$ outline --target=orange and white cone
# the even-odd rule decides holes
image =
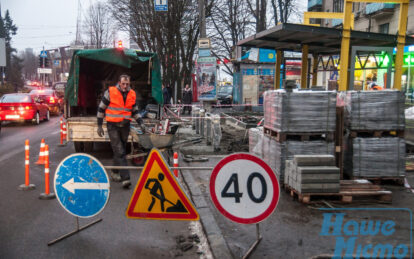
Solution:
[[[176,152],[174,152],[173,163],[173,167],[177,167],[179,166],[178,161],[178,153]],[[173,170],[175,177],[178,177],[178,169],[174,169],[174,172]]]
[[[45,163],[45,141],[43,138],[41,141],[40,149],[39,158],[37,162],[35,163],[39,165],[44,165]]]
[[[51,199],[55,198],[55,194],[54,193],[50,193],[50,179],[49,160],[49,149],[48,145],[45,145],[44,153],[45,155],[45,192],[40,194],[39,199]]]
[[[30,168],[29,157],[29,141],[30,140],[26,139],[25,144],[25,184],[20,185],[18,188],[20,190],[31,190],[35,189],[35,185],[34,184],[30,184],[29,179],[29,173]]]
[[[61,118],[60,125],[60,144],[57,146],[63,147],[61,146],[66,146],[67,142],[66,141],[66,123],[62,121],[62,120]]]

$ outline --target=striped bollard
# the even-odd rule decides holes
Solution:
[[[25,144],[25,184],[20,185],[18,188],[20,190],[31,190],[35,189],[35,185],[29,183],[29,177],[30,171],[29,173],[30,168],[29,155],[29,141],[30,140],[26,139]]]
[[[178,153],[176,152],[174,152],[173,161],[173,167],[177,167],[179,166],[178,161]],[[174,169],[173,173],[174,172],[175,177],[178,177],[178,169]]]
[[[45,193],[41,193],[39,197],[39,199],[47,200],[56,198],[54,193],[50,193],[50,185],[49,166],[49,146],[47,145],[45,145]]]
[[[62,146],[66,146],[67,144],[66,139],[67,135],[66,122],[62,122],[61,131],[61,142],[59,146],[62,147]]]

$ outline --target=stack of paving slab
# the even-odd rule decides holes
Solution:
[[[286,184],[295,190],[300,193],[338,193],[340,190],[340,169],[335,166],[335,157],[331,155],[295,155],[293,160],[286,160]]]
[[[345,105],[345,124],[346,128],[352,131],[360,131],[365,130],[369,131],[388,130],[404,130],[405,126],[405,117],[404,113],[405,101],[405,97],[403,92],[395,90],[384,90],[382,91],[350,91],[341,93],[339,98],[341,98]]]
[[[316,155],[320,154],[329,155],[335,155],[334,143],[323,139],[319,140],[300,141],[296,139],[286,138],[279,141],[275,138],[272,135],[283,134],[290,136],[299,136],[307,134],[318,134],[322,136],[327,133],[331,133],[335,131],[336,123],[336,92],[330,91],[309,91],[295,90],[290,92],[283,90],[271,90],[264,93],[264,127],[266,132],[273,131],[270,135],[264,134],[262,146],[262,152],[264,161],[268,163],[276,173],[281,183],[284,183],[285,167],[285,161],[293,159],[293,155]]]
[[[285,166],[287,160],[292,160],[295,155],[334,155],[335,149],[333,142],[327,142],[322,140],[308,141],[302,141],[288,140],[283,142],[279,142],[272,138],[265,135],[263,145],[263,155],[264,160],[275,172],[280,182],[283,183],[285,182]]]
[[[345,153],[345,162],[344,169],[347,174],[352,177],[373,178],[389,178],[405,176],[405,139],[396,137],[369,138],[356,137],[358,138],[348,138],[348,145],[347,150]]]
[[[373,178],[394,177],[405,176],[405,139],[397,136],[393,136],[389,134],[382,134],[382,132],[403,131],[405,127],[404,105],[405,101],[404,93],[396,90],[384,90],[382,91],[350,91],[342,93],[338,98],[338,102],[342,102],[345,106],[345,126],[349,134],[346,141],[347,147],[345,150],[345,162],[344,167],[345,173],[351,177]]]
[[[271,90],[264,93],[264,127],[271,130],[279,132],[334,132],[336,125],[336,92],[332,91],[295,90],[291,92],[288,92],[284,90]]]

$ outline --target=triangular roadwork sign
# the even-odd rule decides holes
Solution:
[[[160,151],[154,148],[151,151],[145,164],[130,201],[126,213],[126,217],[133,219],[177,220],[199,220],[199,214],[179,185],[161,154]]]

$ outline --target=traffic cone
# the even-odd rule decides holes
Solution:
[[[174,152],[173,163],[173,167],[177,167],[179,166],[178,161],[178,153],[176,152]],[[177,176],[178,178],[178,169],[174,169],[173,171],[176,178]]]
[[[20,190],[31,190],[35,189],[35,185],[29,183],[29,171],[30,167],[29,160],[29,141],[30,140],[26,139],[25,144],[25,184],[20,185],[18,188]]]
[[[41,141],[40,149],[39,158],[37,162],[35,163],[39,165],[44,165],[45,163],[45,142],[43,138]]]

